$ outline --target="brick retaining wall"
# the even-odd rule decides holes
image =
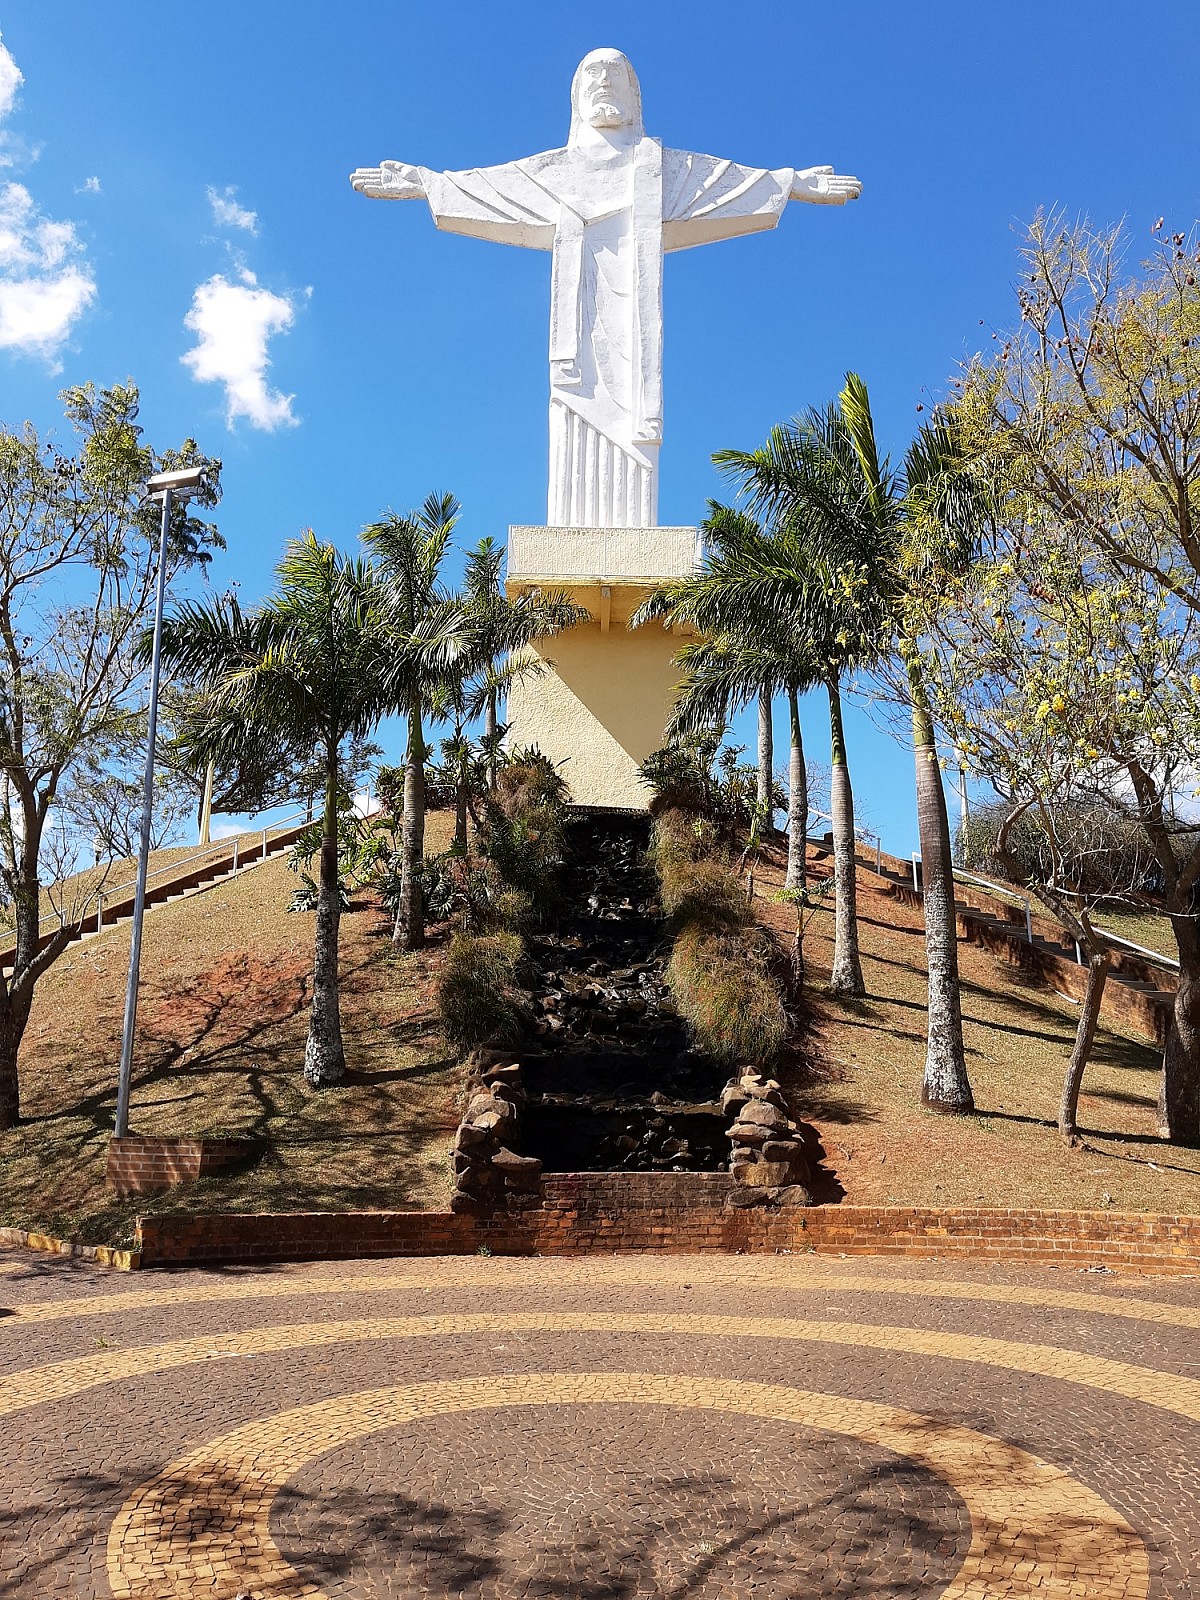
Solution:
[[[110,1139],[106,1167],[106,1182],[119,1197],[157,1192],[193,1181],[248,1158],[257,1147],[256,1141],[238,1138],[158,1138],[136,1135]]]
[[[1140,1272],[1200,1272],[1200,1217],[996,1208],[917,1208],[838,1205],[773,1211],[730,1209],[724,1203],[733,1185],[728,1174],[553,1174],[544,1179],[541,1204],[523,1213],[480,1216],[448,1213],[388,1212],[144,1216],[139,1222],[138,1236],[143,1265],[475,1254],[485,1250],[500,1255],[570,1255],[624,1251],[773,1253],[777,1252],[989,1259],[1070,1265],[1107,1265]]]

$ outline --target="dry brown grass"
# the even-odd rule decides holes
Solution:
[[[1085,1147],[1065,1151],[1054,1127],[1061,1081],[1078,1017],[1078,1008],[976,947],[960,943],[965,1043],[978,1114],[960,1119],[925,1113],[917,1105],[924,1059],[925,969],[921,915],[872,887],[873,877],[860,873],[860,931],[868,998],[859,1002],[835,1002],[820,991],[832,957],[832,907],[816,912],[806,939],[813,1017],[804,1050],[809,1066],[795,1068],[789,1081],[802,1113],[816,1124],[850,1203],[986,1204],[1200,1213],[1200,1151],[1167,1146],[1154,1133],[1160,1055],[1149,1043],[1101,1025],[1079,1104]],[[786,941],[791,937],[793,910],[769,900],[783,881],[783,856],[777,852],[759,875],[759,915]],[[829,864],[812,862],[822,875]]]
[[[448,1146],[455,1122],[460,1068],[441,1037],[432,995],[443,947],[409,955],[394,951],[386,918],[369,902],[342,919],[342,1010],[349,1074],[346,1086],[312,1096],[301,1082],[312,954],[313,918],[284,910],[296,879],[279,858],[203,893],[151,913],[146,920],[131,1123],[144,1134],[239,1133],[266,1139],[267,1155],[247,1171],[216,1177],[166,1196],[117,1203],[104,1188],[103,1169],[113,1113],[129,936],[128,925],[70,948],[39,987],[22,1055],[26,1123],[0,1138],[0,1220],[88,1240],[125,1241],[138,1212],[169,1209],[244,1210],[441,1206],[449,1194]],[[449,843],[449,819],[430,818],[428,846],[432,853]]]
[[[103,1187],[103,1165],[113,1112],[128,940],[127,927],[72,947],[40,986],[23,1056],[27,1123],[0,1138],[0,1222],[44,1228],[84,1240],[127,1241],[138,1211],[445,1206],[450,1186],[448,1155],[462,1075],[439,1027],[433,993],[446,945],[410,956],[394,952],[385,918],[370,905],[345,917],[342,936],[343,1016],[351,1075],[345,1087],[319,1095],[305,1094],[300,1074],[307,1019],[313,919],[284,912],[295,881],[279,860],[150,915],[146,923],[143,997],[132,1104],[134,1131],[156,1134],[252,1132],[269,1142],[258,1165],[161,1197],[116,1203]],[[1153,1133],[1158,1059],[1151,1045],[1101,1028],[1079,1108],[1086,1148],[1064,1151],[1054,1126],[1061,1076],[1078,1014],[1076,1008],[975,947],[960,945],[969,1065],[980,1113],[964,1120],[935,1117],[917,1106],[924,1050],[924,950],[919,914],[874,889],[863,873],[860,907],[867,1000],[840,1004],[821,995],[820,980],[830,961],[831,912],[818,911],[809,930],[812,1025],[787,1079],[801,1111],[817,1125],[848,1200],[869,1203],[973,1203],[1200,1212],[1200,1152],[1164,1146]],[[793,911],[769,898],[782,882],[783,860],[776,855],[759,871],[759,915],[787,941]],[[439,815],[430,821],[429,852],[447,844],[451,820]]]

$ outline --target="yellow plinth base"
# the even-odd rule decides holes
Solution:
[[[656,622],[631,632],[628,618],[655,587],[691,572],[696,564],[696,534],[693,528],[603,529],[514,528],[510,530],[508,592],[536,587],[564,591],[591,613],[592,621],[537,645],[532,653],[549,666],[541,675],[513,685],[507,711],[510,749],[535,745],[559,767],[577,804],[645,808],[651,794],[638,778],[638,764],[662,744],[679,672],[672,659],[682,640]]]

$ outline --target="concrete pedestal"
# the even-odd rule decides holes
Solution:
[[[681,640],[657,623],[630,632],[629,617],[656,586],[692,573],[698,564],[699,541],[694,527],[621,528],[521,527],[509,529],[507,588],[511,596],[532,588],[562,590],[591,613],[591,621],[537,645],[532,652],[550,665],[547,672],[514,685],[508,699],[509,746],[515,748],[535,745],[559,767],[577,804],[645,808],[650,795],[638,778],[637,765],[662,744],[679,671],[671,660]]]

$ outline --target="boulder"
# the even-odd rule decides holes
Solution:
[[[739,1110],[746,1102],[749,1097],[747,1092],[734,1080],[724,1086],[720,1099],[721,1113],[727,1116]]]
[[[739,1119],[728,1129],[728,1137],[734,1145],[760,1145],[771,1137],[772,1130],[760,1124],[743,1120]]]
[[[761,1161],[748,1167],[740,1166],[733,1169],[736,1182],[762,1188],[782,1187],[788,1183],[790,1172],[789,1164]]]
[[[489,1085],[504,1082],[519,1087],[521,1078],[521,1067],[519,1063],[510,1063],[489,1067],[483,1074],[484,1082]]]
[[[490,1165],[504,1174],[506,1178],[517,1176],[526,1176],[539,1177],[542,1170],[542,1162],[535,1157],[521,1155],[505,1147],[501,1147],[491,1158]]]
[[[767,1101],[750,1098],[738,1113],[738,1122],[742,1124],[751,1123],[770,1129],[788,1128],[787,1114],[777,1106]]]
[[[762,1154],[764,1161],[793,1163],[803,1159],[803,1146],[798,1140],[772,1138],[762,1144]]]
[[[455,1149],[461,1151],[471,1151],[478,1150],[490,1141],[491,1136],[488,1130],[470,1123],[462,1123],[458,1129],[455,1140]]]
[[[742,1089],[741,1092],[748,1103],[763,1104],[769,1104],[786,1113],[786,1102],[781,1091],[777,1088],[761,1084]]]
[[[510,1123],[513,1119],[512,1108],[506,1105],[503,1111],[496,1109],[489,1109],[478,1114],[471,1119],[471,1124],[475,1129],[482,1130],[489,1134],[493,1133]]]

